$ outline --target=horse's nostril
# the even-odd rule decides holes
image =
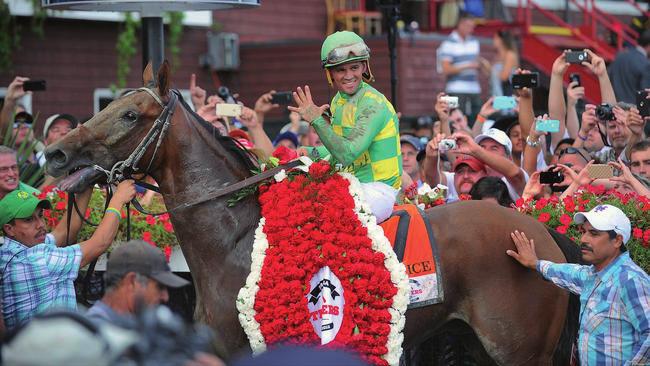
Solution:
[[[55,167],[62,167],[66,165],[68,159],[66,153],[59,149],[57,149],[53,151],[47,151],[45,155],[46,159],[48,163]]]

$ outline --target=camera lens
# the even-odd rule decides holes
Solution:
[[[606,103],[602,103],[596,108],[595,113],[596,117],[601,121],[605,122],[614,120],[615,118],[613,111],[613,107],[610,104]]]

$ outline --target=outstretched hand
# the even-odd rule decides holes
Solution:
[[[535,247],[534,240],[526,237],[525,233],[516,230],[511,233],[511,237],[516,247],[517,251],[510,250],[510,249],[506,251],[506,254],[512,257],[517,260],[520,264],[526,267],[531,269],[535,269],[537,264],[538,258],[535,251]]]
[[[313,102],[309,86],[305,86],[304,90],[298,87],[296,92],[293,92],[293,97],[298,107],[288,106],[288,109],[301,115],[302,119],[303,119],[311,124],[315,120],[319,117],[329,108],[329,104],[325,104],[319,107]]]

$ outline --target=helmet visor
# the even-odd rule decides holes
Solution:
[[[340,63],[344,62],[350,58],[369,58],[370,50],[365,43],[359,42],[351,45],[340,47],[334,49],[328,54],[327,58],[324,62],[324,66],[333,66]]]

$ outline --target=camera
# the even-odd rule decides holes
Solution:
[[[551,168],[546,171],[540,172],[540,176],[539,180],[541,184],[555,184],[563,182],[565,178],[563,174],[559,171],[553,171],[553,168]]]
[[[585,51],[572,51],[566,53],[566,62],[572,64],[582,64],[580,63],[585,62],[589,61],[589,56],[587,52]]]
[[[232,104],[236,104],[237,102],[230,92],[229,88],[228,88],[224,86],[220,86],[217,90],[217,95],[227,103]]]
[[[452,139],[444,139],[440,141],[439,146],[439,150],[442,151],[447,151],[453,149],[457,147],[456,141]]]
[[[459,98],[456,96],[442,96],[440,99],[443,101],[447,102],[450,109],[454,109],[459,107]]]
[[[571,73],[569,77],[569,82],[576,82],[576,86],[575,87],[581,86],[581,82],[580,75],[577,73]]]
[[[529,74],[516,74],[512,75],[511,81],[513,89],[532,88],[537,88],[539,84],[539,72],[534,72]]]
[[[615,120],[615,117],[613,111],[613,106],[607,103],[603,103],[596,107],[595,114],[596,116],[600,121],[605,122]]]

